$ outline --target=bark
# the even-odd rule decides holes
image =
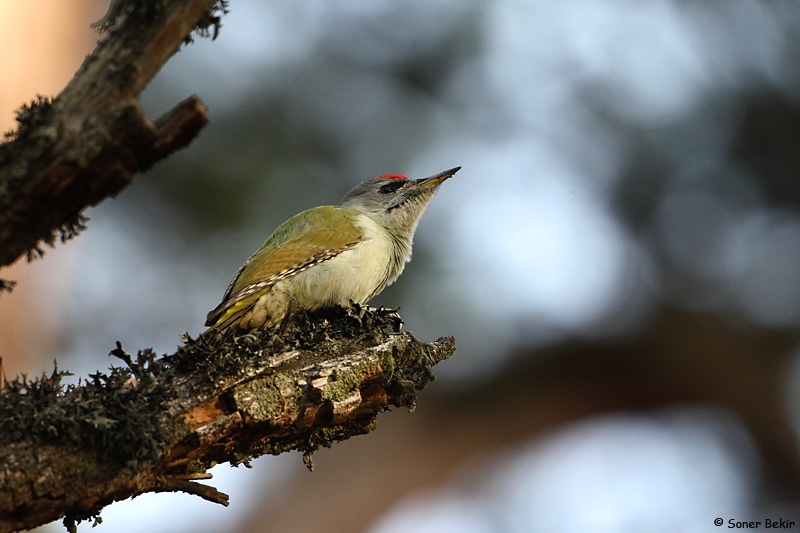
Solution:
[[[84,227],[81,211],[117,193],[131,181],[133,174],[147,169],[160,159],[188,144],[206,123],[206,109],[196,95],[186,99],[156,121],[151,120],[138,104],[138,96],[171,55],[175,53],[196,28],[205,29],[219,21],[214,14],[225,7],[216,0],[164,0],[138,4],[124,0],[115,0],[104,25],[111,28],[68,85],[52,102],[41,98],[22,109],[18,115],[19,127],[0,148],[0,266],[8,265],[27,252],[29,256],[42,253],[41,242],[53,245],[57,239],[66,240]]]
[[[374,430],[376,415],[392,405],[414,407],[416,392],[434,378],[429,368],[454,353],[454,339],[444,338],[427,345],[409,333],[399,333],[399,317],[388,310],[367,311],[356,308],[307,317],[286,331],[273,330],[242,336],[207,334],[196,340],[189,339],[177,353],[156,359],[150,350],[142,350],[134,360],[119,345],[111,354],[124,359],[128,366],[113,369],[110,374],[94,374],[81,386],[62,387],[60,370],[33,382],[9,382],[0,398],[0,533],[29,528],[63,517],[68,527],[98,514],[103,505],[146,492],[183,491],[226,506],[228,496],[195,480],[210,478],[205,470],[218,463],[240,464],[265,453],[276,454],[291,450],[302,450],[307,465],[312,468],[311,456],[318,447]]]

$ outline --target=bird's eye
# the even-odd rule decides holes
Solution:
[[[382,194],[388,194],[393,192],[396,188],[390,185],[383,185],[378,191]]]

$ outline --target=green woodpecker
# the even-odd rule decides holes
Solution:
[[[461,168],[457,167],[426,178],[412,180],[400,175],[385,175],[368,179],[348,192],[338,205],[317,207],[299,213],[278,227],[255,254],[250,257],[238,271],[229,285],[220,304],[207,315],[206,326],[221,330],[233,328],[240,331],[250,331],[260,328],[277,326],[297,312],[341,305],[346,307],[350,301],[364,304],[396,280],[411,257],[413,236],[422,214],[440,185]]]

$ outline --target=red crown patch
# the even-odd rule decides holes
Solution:
[[[399,179],[408,180],[408,178],[407,177],[403,175],[399,175],[395,174],[396,175],[385,175],[377,176],[378,179],[391,179],[389,180]]]

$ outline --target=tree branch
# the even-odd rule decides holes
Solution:
[[[63,387],[60,380],[66,373],[58,371],[33,382],[11,381],[0,395],[0,533],[33,527],[65,516],[65,525],[97,515],[104,505],[146,492],[184,491],[217,503],[227,504],[227,496],[194,480],[210,478],[205,470],[222,461],[237,465],[263,454],[276,454],[291,450],[302,450],[307,466],[312,467],[311,457],[315,449],[374,429],[377,415],[391,405],[414,407],[417,391],[434,378],[429,367],[451,356],[455,348],[453,338],[442,338],[431,344],[423,343],[408,333],[399,333],[400,321],[396,314],[387,310],[368,311],[355,307],[301,318],[297,325],[284,331],[272,330],[242,336],[207,334],[194,341],[189,337],[177,353],[156,360],[151,350],[140,351],[135,360],[119,346],[110,354],[124,359],[129,366],[91,375],[83,385]]]
[[[102,24],[107,27],[122,19],[98,45],[63,91],[51,102],[41,97],[18,113],[19,128],[0,149],[0,266],[9,265],[25,253],[41,254],[40,241],[53,245],[56,239],[66,240],[82,228],[83,219],[80,215],[85,208],[117,193],[131,181],[134,173],[146,170],[160,159],[188,144],[205,124],[207,111],[197,96],[192,96],[153,123],[137,102],[139,95],[163,65],[196,28],[207,31],[210,24],[220,23],[214,13],[225,8],[221,0],[177,0],[133,3],[126,0],[114,0],[115,11]]]

